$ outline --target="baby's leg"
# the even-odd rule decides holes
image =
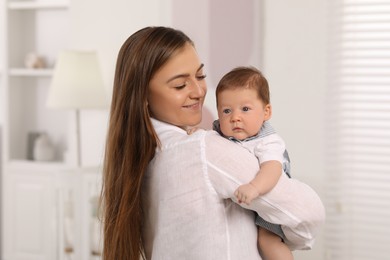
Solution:
[[[293,260],[293,256],[290,250],[280,237],[264,228],[258,227],[258,242],[259,250],[263,260]]]

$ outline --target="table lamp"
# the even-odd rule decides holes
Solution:
[[[81,168],[81,153],[80,130],[80,109],[102,109],[107,107],[107,99],[104,87],[103,79],[101,73],[96,52],[90,51],[82,51],[68,50],[60,53],[55,66],[47,101],[48,108],[67,109],[74,110],[76,120],[75,124],[76,142],[76,152],[77,166]]]

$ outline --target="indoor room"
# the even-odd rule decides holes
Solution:
[[[0,0],[0,260],[95,260],[102,259],[102,236],[99,200],[101,194],[105,149],[118,53],[125,39],[145,26],[164,26],[179,29],[191,38],[203,67],[207,89],[199,128],[211,130],[218,115],[215,92],[218,83],[224,74],[238,66],[254,66],[262,72],[269,84],[272,108],[271,125],[285,141],[291,163],[291,177],[309,185],[318,195],[325,208],[325,223],[319,227],[314,244],[310,250],[294,250],[293,255],[296,260],[384,260],[390,253],[390,248],[387,244],[390,227],[385,224],[390,214],[390,0],[299,0],[295,1],[279,0],[154,0],[142,1],[120,0]]]

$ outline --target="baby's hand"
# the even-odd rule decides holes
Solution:
[[[189,128],[186,130],[188,135],[190,135],[197,131],[199,128],[197,127],[191,127],[193,128]]]
[[[250,204],[252,200],[259,196],[259,192],[257,190],[253,185],[249,183],[250,184],[245,184],[238,187],[234,194],[236,197],[239,203],[243,203],[242,202],[248,205]]]

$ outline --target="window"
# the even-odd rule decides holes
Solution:
[[[327,129],[326,166],[327,182],[326,193],[327,221],[325,232],[325,245],[330,260],[376,260],[389,259],[390,255],[390,111],[390,0],[331,0],[329,7],[330,28],[329,57],[329,89],[327,97]]]

